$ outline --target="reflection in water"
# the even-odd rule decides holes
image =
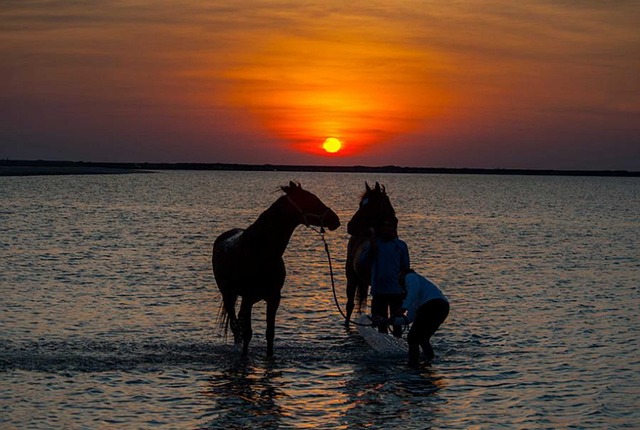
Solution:
[[[282,410],[277,401],[284,396],[281,387],[282,371],[274,370],[271,364],[267,362],[265,367],[258,366],[246,360],[236,360],[226,369],[213,375],[210,382],[208,391],[205,395],[214,399],[215,403],[210,414],[210,428],[246,428],[250,426],[256,426],[260,428],[279,428],[281,424]]]
[[[282,361],[256,361],[252,359],[234,359],[224,371],[217,372],[211,377],[204,395],[213,400],[209,409],[202,418],[207,418],[206,428],[245,428],[257,426],[262,428],[301,427],[320,427],[332,422],[332,428],[379,428],[390,425],[421,428],[431,425],[431,419],[438,416],[439,405],[446,402],[437,395],[447,384],[434,368],[427,367],[417,370],[406,367],[403,359],[388,360],[381,357],[373,357],[362,354],[358,363],[330,363],[299,361],[290,357]]]
[[[398,362],[383,363],[379,360],[368,360],[356,366],[351,378],[345,383],[345,389],[349,397],[350,407],[347,411],[344,418],[349,428],[381,428],[395,425],[404,428],[426,428],[431,424],[431,420],[438,411],[437,405],[443,402],[437,395],[439,390],[446,386],[444,380],[430,366],[417,370],[410,369]]]

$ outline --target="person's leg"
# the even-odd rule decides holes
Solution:
[[[427,359],[430,360],[434,358],[434,352],[430,340],[433,335],[447,318],[449,311],[449,305],[446,301],[439,299],[435,299],[428,302],[419,308],[417,315],[421,315],[421,321],[422,327],[420,341],[421,347]]]
[[[409,331],[407,338],[409,347],[408,356],[408,365],[412,367],[417,367],[419,363],[420,355],[419,329],[419,327],[414,324]]]
[[[430,336],[428,332],[429,325],[428,310],[424,305],[417,309],[415,318],[411,326],[411,328],[407,336],[408,344],[409,342],[410,361],[419,360],[420,348],[424,351],[430,347],[429,340]]]
[[[428,338],[422,339],[420,346],[421,347],[426,360],[431,361],[435,356],[432,345],[431,345],[430,341],[430,337]]]
[[[386,295],[382,294],[377,295],[373,296],[371,306],[372,317],[374,321],[378,320],[382,323],[378,325],[378,329],[379,333],[388,333],[386,320],[388,317],[388,301]]]

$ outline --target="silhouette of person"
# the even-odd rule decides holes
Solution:
[[[434,356],[434,352],[430,342],[431,338],[448,316],[450,307],[448,300],[437,286],[411,269],[401,270],[399,281],[406,290],[406,296],[396,316],[403,316],[406,323],[413,323],[407,336],[409,347],[409,365],[416,367],[419,363],[421,347],[427,359],[431,360]]]
[[[362,253],[361,258],[371,263],[371,291],[372,299],[371,306],[372,320],[377,321],[386,321],[378,325],[378,331],[383,334],[388,332],[387,319],[401,309],[404,295],[404,290],[399,281],[401,271],[410,268],[410,261],[408,248],[405,242],[398,238],[396,222],[386,221],[381,224],[377,235],[372,235],[369,244]],[[394,325],[393,332],[394,336],[402,337],[402,325]]]

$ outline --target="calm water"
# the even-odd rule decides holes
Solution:
[[[279,173],[174,172],[143,175],[0,178],[0,428],[77,428],[464,428],[640,428],[640,350],[639,346],[640,250],[640,180],[632,178],[597,178]],[[355,210],[365,180],[385,183],[400,217],[400,234],[408,243],[414,268],[440,285],[452,302],[452,314],[433,340],[437,356],[432,365],[415,371],[405,367],[405,357],[378,357],[353,330],[345,330],[333,300],[326,256],[318,234],[301,226],[295,233],[285,255],[288,273],[276,327],[276,358],[265,361],[264,304],[254,307],[254,335],[249,358],[243,362],[215,326],[220,299],[210,268],[210,246],[217,235],[232,227],[248,225],[280,195],[275,189],[293,179],[318,195],[341,216],[343,227],[327,235],[342,300],[347,220]]]

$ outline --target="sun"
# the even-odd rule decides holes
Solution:
[[[332,137],[328,137],[324,142],[322,146],[325,151],[329,153],[335,153],[339,151],[342,147],[342,143],[339,139]]]

